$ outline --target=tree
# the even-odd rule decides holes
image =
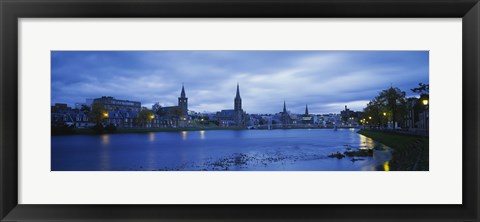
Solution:
[[[429,93],[429,84],[418,83],[419,87],[411,89],[411,91],[417,93],[421,95],[428,95]]]
[[[391,116],[391,119],[393,123],[393,127],[395,130],[395,122],[400,122],[398,117],[403,118],[407,111],[406,104],[406,93],[398,88],[389,87],[391,88],[384,90],[379,93],[379,95],[369,102],[364,110],[365,111],[366,121],[368,121],[370,125],[378,125],[383,124],[384,120],[386,120],[387,116]]]
[[[391,115],[393,124],[393,129],[395,129],[395,122],[397,122],[397,116],[403,116],[404,112],[407,108],[401,107],[406,105],[406,93],[398,88],[396,88],[390,87],[389,89],[385,90],[384,90],[378,95],[376,99],[381,103],[383,104],[383,105],[389,113]]]
[[[85,112],[83,113],[88,114],[90,111],[90,107],[86,105],[82,104],[84,105],[81,105],[80,111]]]
[[[145,109],[141,110],[138,116],[138,122],[143,126],[144,126],[152,120],[154,116],[154,113],[150,110]]]
[[[376,99],[378,98],[374,98],[373,100],[368,103],[366,108],[364,110],[364,120],[365,120],[364,124],[371,125],[381,126],[384,122],[385,116],[382,114],[386,112],[386,111],[385,107]]]
[[[99,124],[100,124],[103,119],[108,118],[108,113],[107,109],[101,104],[99,103],[94,103],[91,110],[88,114],[89,120],[94,123]]]

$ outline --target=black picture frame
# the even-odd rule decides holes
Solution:
[[[0,0],[1,27],[0,122],[0,221],[116,221],[120,220],[137,221],[151,220],[166,221],[260,221],[264,220],[281,221],[472,221],[479,221],[479,143],[478,139],[479,117],[479,77],[480,6],[477,0],[236,0],[122,0],[116,1],[102,0],[98,1],[90,0]],[[307,18],[314,17],[425,18],[436,18],[451,17],[462,18],[463,70],[462,83],[463,139],[463,205],[457,205],[28,205],[18,204],[18,67],[18,18],[53,18],[69,18],[84,17],[88,18],[159,17],[205,17],[222,18],[233,17],[286,18],[299,17]]]

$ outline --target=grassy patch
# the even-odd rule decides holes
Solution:
[[[363,129],[358,131],[359,134],[363,135],[372,139],[378,142],[386,145],[394,149],[392,160],[390,162],[390,170],[407,171],[411,170],[428,171],[429,169],[429,141],[428,137],[422,137],[411,135],[407,135],[395,133],[379,131],[367,130]]]

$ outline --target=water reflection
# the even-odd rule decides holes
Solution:
[[[101,144],[102,144],[100,156],[100,163],[99,163],[101,170],[109,170],[110,168],[110,135],[108,134],[105,134],[101,135]]]
[[[155,133],[151,132],[149,134],[149,140],[150,142],[154,142],[155,140]]]
[[[183,139],[185,141],[187,138],[187,131],[183,131],[181,133],[182,137],[182,141]]]
[[[203,140],[205,139],[205,132],[206,131],[202,130],[198,132],[200,132],[200,139]]]
[[[52,137],[52,170],[199,170],[249,170],[258,171],[285,170],[289,171],[344,170],[391,170],[388,162],[391,158],[390,150],[385,146],[348,129],[330,130],[304,129],[294,129],[290,130],[222,130],[208,131],[208,141],[206,137],[207,131],[152,132],[141,135],[137,134],[81,135]],[[364,157],[339,159],[325,157],[331,153],[347,151],[347,149],[372,148],[376,147],[373,157]]]
[[[360,135],[360,149],[373,149],[375,147],[375,143],[373,139],[366,137],[362,135]]]
[[[384,170],[385,171],[389,171],[389,161],[386,161],[383,166]]]
[[[103,145],[108,145],[110,142],[110,135],[108,134],[105,134],[101,135],[101,140]]]

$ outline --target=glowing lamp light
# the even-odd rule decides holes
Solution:
[[[384,112],[383,115],[386,116],[386,112]]]
[[[428,105],[429,102],[428,99],[423,99],[425,100],[422,100],[423,105],[426,105],[424,106]]]
[[[384,166],[384,171],[390,171],[389,162],[390,161],[388,161],[384,163],[383,168]]]
[[[369,115],[369,119],[372,119],[371,115],[370,117]]]
[[[153,119],[154,119],[154,115],[151,115],[150,118]]]
[[[104,117],[108,118],[108,113],[103,113],[103,115]]]

